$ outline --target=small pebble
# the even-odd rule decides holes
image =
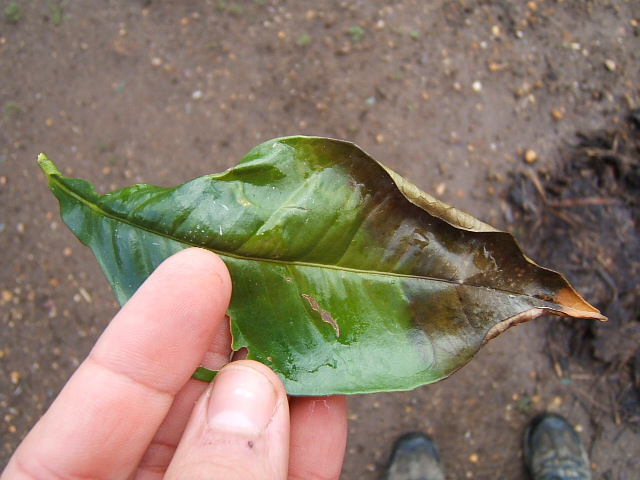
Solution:
[[[3,305],[8,303],[12,301],[13,297],[13,293],[11,291],[7,290],[3,290],[1,294],[0,301],[0,305]]]
[[[559,121],[563,119],[565,114],[564,112],[564,108],[555,108],[550,111],[551,115],[554,120]]]
[[[474,464],[478,462],[479,458],[478,454],[474,453],[475,454],[471,454],[469,458],[469,461]]]
[[[551,409],[556,409],[560,407],[562,405],[563,401],[561,397],[557,396],[551,400],[551,401],[548,408]]]
[[[19,372],[15,370],[10,372],[10,379],[12,384],[18,384],[19,382],[21,377]]]
[[[612,72],[616,70],[617,66],[615,61],[611,59],[606,59],[604,63],[604,64],[607,69],[608,70]]]
[[[527,149],[529,150],[526,150],[524,158],[527,163],[533,163],[537,161],[538,157],[538,155],[536,151],[532,149]]]
[[[479,81],[474,81],[472,84],[472,88],[475,92],[479,92],[482,91],[482,83]]]

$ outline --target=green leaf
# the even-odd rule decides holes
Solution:
[[[60,204],[63,220],[82,242],[92,249],[119,301],[124,304],[153,270],[168,256],[187,247],[198,246],[218,253],[228,266],[234,284],[229,312],[235,348],[248,347],[250,357],[268,365],[282,378],[290,395],[320,395],[405,390],[445,378],[472,358],[485,342],[510,326],[549,313],[575,317],[605,319],[570,287],[561,275],[537,266],[523,255],[511,235],[497,230],[431,197],[373,159],[351,143],[315,137],[289,137],[269,141],[251,150],[238,166],[220,174],[201,177],[173,189],[140,184],[100,196],[87,181],[64,178],[43,154],[38,160]]]

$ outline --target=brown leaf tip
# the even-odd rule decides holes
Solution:
[[[563,307],[567,310],[567,315],[579,318],[595,319],[606,322],[607,318],[600,314],[600,311],[585,301],[579,294],[569,287],[570,288],[563,288],[557,292],[555,300],[557,304]]]

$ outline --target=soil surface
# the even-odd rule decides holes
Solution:
[[[36,164],[37,153],[44,152],[68,175],[89,179],[101,193],[137,182],[170,186],[233,166],[252,147],[270,138],[296,134],[320,135],[350,140],[423,189],[497,227],[514,231],[536,262],[563,271],[581,294],[611,317],[609,325],[543,318],[507,331],[482,350],[475,360],[447,380],[409,392],[350,397],[349,443],[343,470],[344,480],[381,478],[394,438],[409,430],[423,430],[438,441],[449,479],[525,478],[520,448],[523,429],[534,414],[547,410],[563,414],[576,425],[591,455],[594,480],[640,478],[638,311],[638,111],[640,104],[640,2],[620,0],[491,2],[480,0],[424,1],[239,1],[116,0],[109,2],[0,0],[0,240],[0,458],[2,465],[87,353],[118,307],[92,254],[62,225],[56,202]]]

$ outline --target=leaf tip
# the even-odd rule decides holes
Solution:
[[[563,315],[576,318],[591,319],[601,321],[608,321],[607,317],[601,314],[601,312],[587,302],[574,290],[570,286],[560,290],[556,296],[556,301],[561,308],[559,313]]]
[[[553,314],[565,317],[578,318],[589,320],[608,321],[607,317],[603,315],[595,308],[586,302],[573,291],[568,292],[563,292],[567,295],[571,294],[571,301],[574,301],[574,296],[576,296],[583,302],[579,305],[575,301],[573,306],[559,305],[555,308],[543,307],[536,307],[517,314],[498,323],[491,328],[487,333],[483,341],[483,346],[497,336],[511,327],[521,323],[524,323],[544,315]]]
[[[47,176],[56,175],[61,174],[54,164],[48,158],[44,153],[39,153],[37,160],[38,164]]]

